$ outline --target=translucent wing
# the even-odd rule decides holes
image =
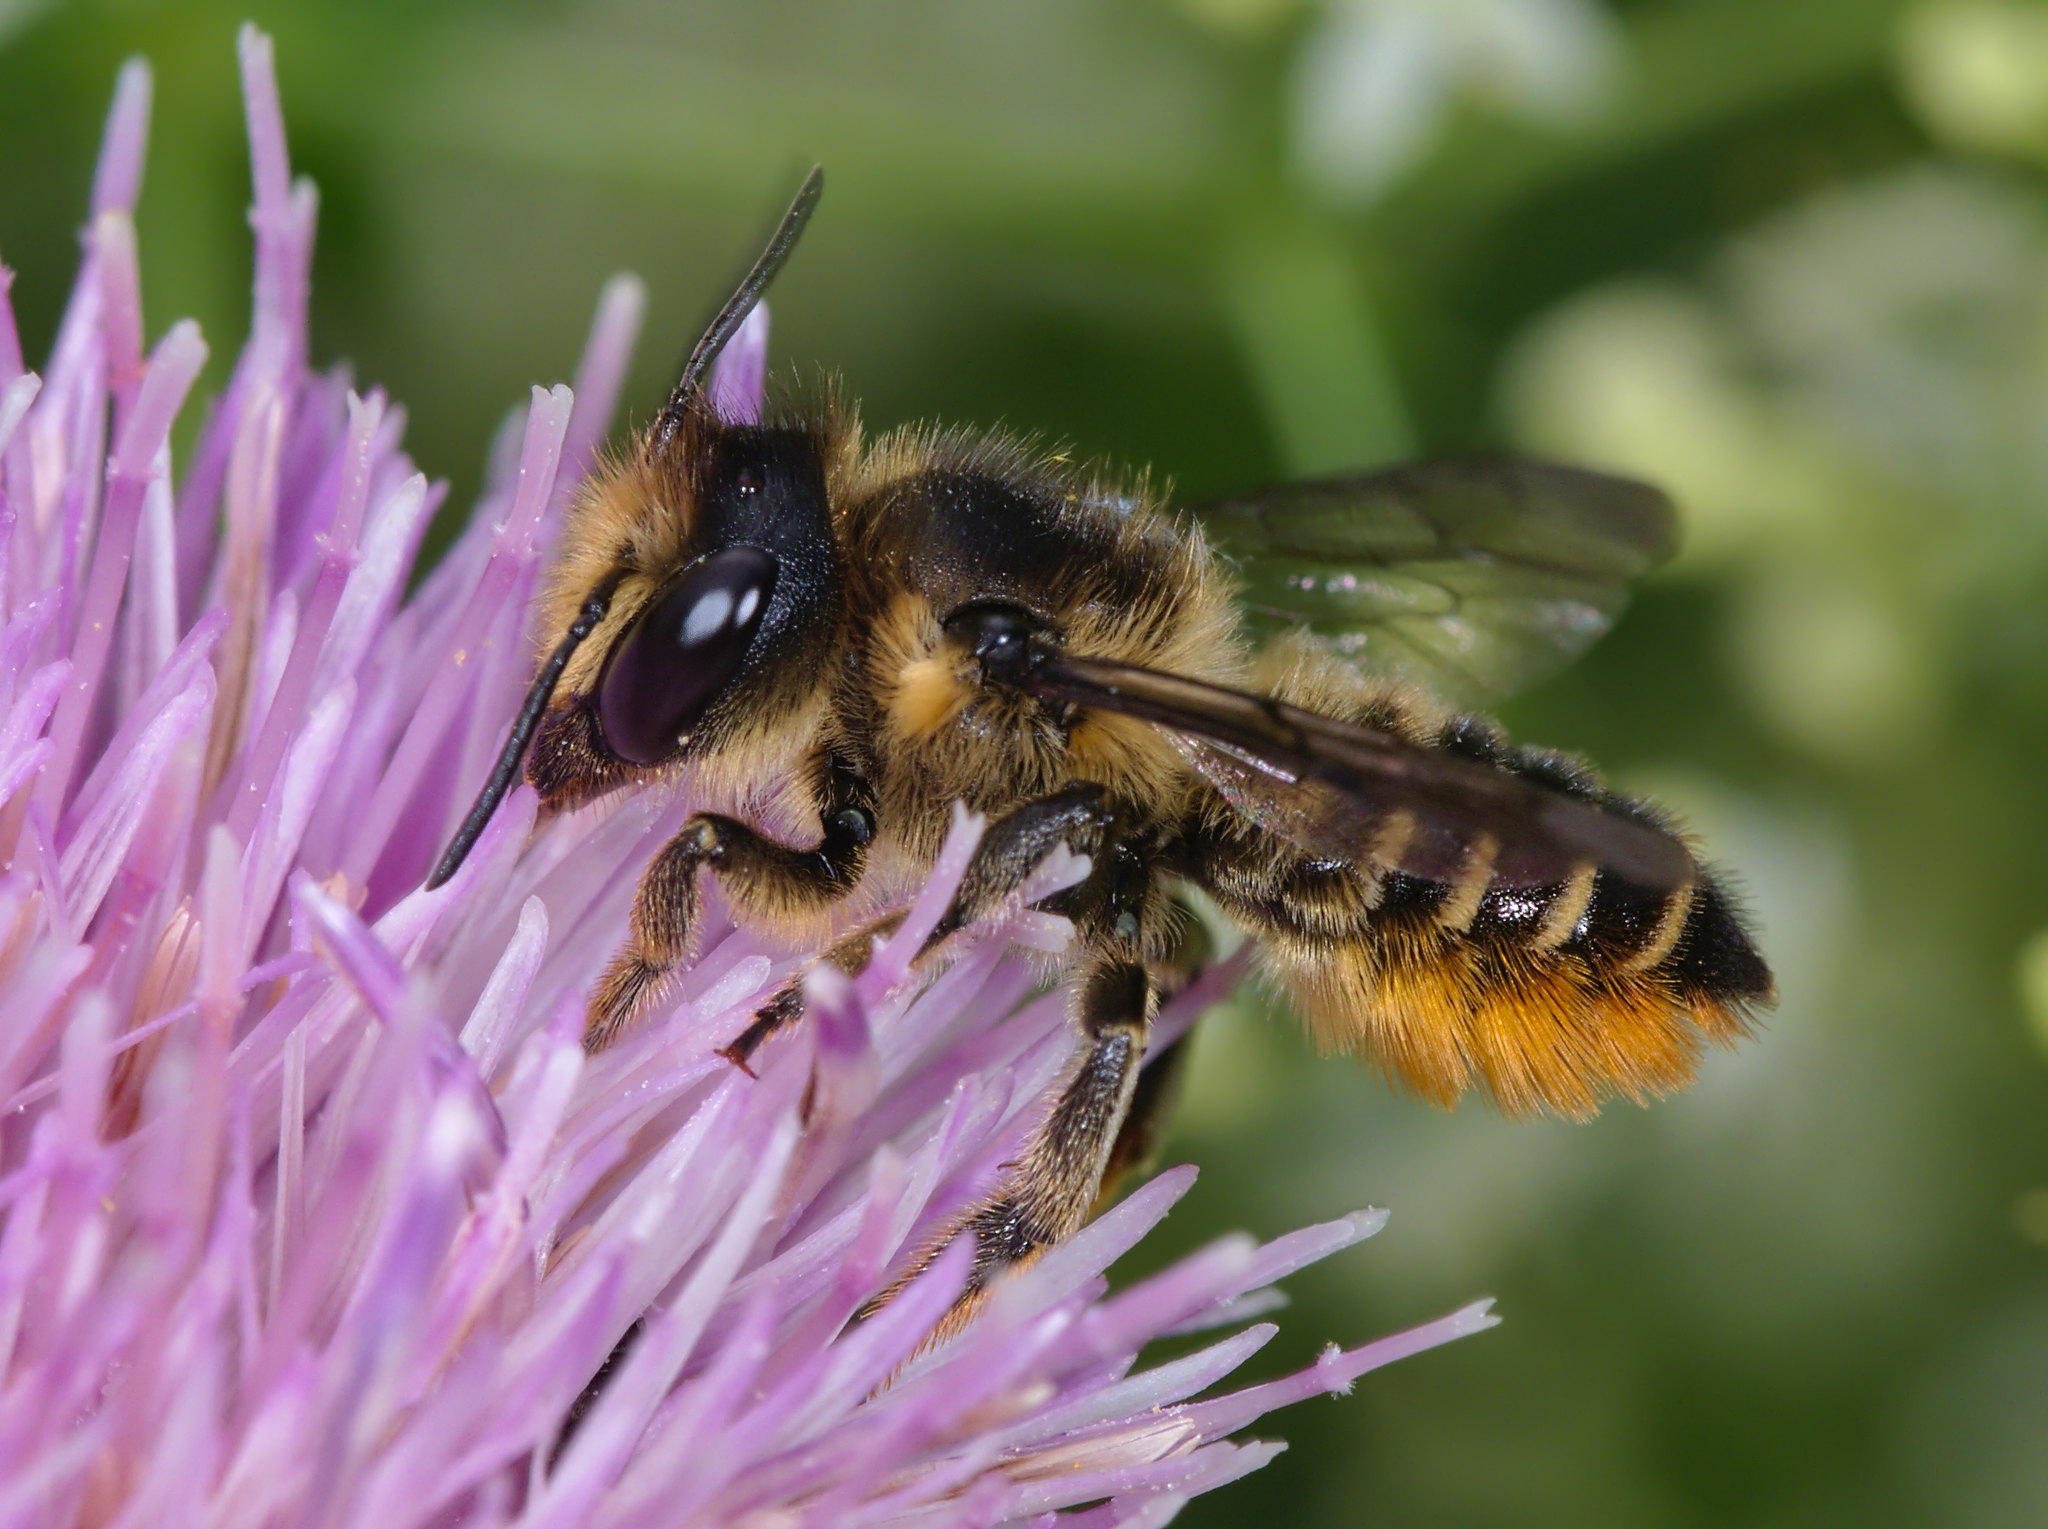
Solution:
[[[1405,679],[1459,706],[1481,706],[1557,671],[1603,634],[1625,605],[1629,583],[1673,552],[1676,540],[1676,513],[1665,494],[1640,482],[1525,459],[1490,457],[1414,464],[1376,473],[1295,483],[1194,508],[1221,549],[1240,564],[1248,621],[1268,633],[1304,624],[1364,671]]]
[[[1588,864],[1650,891],[1670,890],[1694,878],[1695,864],[1680,839],[1617,804],[1358,724],[1328,718],[1270,698],[1108,660],[1044,654],[1023,683],[1038,695],[1137,717],[1186,736],[1193,761],[1237,808],[1303,847],[1333,859],[1377,862],[1436,883],[1453,882],[1476,857],[1488,861],[1493,881],[1509,886],[1552,886]]]

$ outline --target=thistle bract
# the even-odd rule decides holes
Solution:
[[[579,1046],[584,993],[622,933],[635,868],[688,812],[688,783],[538,825],[530,789],[510,796],[457,877],[429,893],[419,883],[490,763],[531,669],[526,603],[566,499],[605,432],[641,305],[630,280],[607,289],[574,388],[536,389],[466,533],[414,583],[414,554],[441,495],[403,454],[401,409],[308,364],[306,314],[315,196],[290,178],[266,38],[241,38],[255,184],[253,332],[175,472],[168,437],[207,356],[190,322],[145,347],[133,222],[151,85],[139,64],[123,72],[94,189],[83,267],[46,368],[27,372],[0,286],[0,1125],[0,1517],[13,1524],[201,1525],[1006,1523],[1080,1506],[1076,1523],[1160,1523],[1187,1497],[1254,1469],[1278,1448],[1229,1438],[1261,1413],[1488,1322],[1482,1305],[1259,1386],[1211,1394],[1274,1330],[1245,1323],[1279,1277],[1376,1229],[1366,1213],[1259,1244],[1231,1238],[1112,1296],[1101,1273],[1189,1188],[1192,1170],[1165,1172],[998,1292],[981,1317],[940,1347],[925,1341],[963,1286],[966,1248],[956,1248],[869,1320],[849,1321],[905,1254],[999,1175],[1071,1054],[1057,994],[1036,996],[1025,947],[1057,948],[1066,926],[1027,911],[981,926],[936,981],[915,981],[908,960],[945,906],[979,830],[965,815],[901,927],[857,980],[812,977],[805,1023],[748,1077],[715,1055],[798,960],[713,917],[701,957],[649,1023],[596,1060]],[[738,418],[759,408],[767,316],[757,312],[720,363],[711,397]],[[1135,1356],[1153,1338],[1210,1328],[1226,1334],[1141,1370]],[[1161,1020],[1170,1038],[1229,980],[1226,969],[1191,988]],[[618,1348],[566,1443],[562,1422]],[[1076,874],[1062,861],[1040,871],[1043,890]]]

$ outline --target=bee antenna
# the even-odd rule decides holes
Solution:
[[[517,779],[523,755],[570,657],[607,614],[617,580],[612,579],[599,586],[587,599],[563,639],[536,676],[480,794],[424,885],[428,891],[439,887],[455,875],[493,816],[496,809]]]
[[[659,443],[669,439],[698,392],[707,371],[785,263],[803,231],[822,193],[823,166],[814,164],[754,264],[698,340],[654,426],[653,437]]]

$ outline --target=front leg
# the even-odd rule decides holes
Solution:
[[[602,976],[588,1005],[584,1044],[591,1053],[604,1049],[645,1007],[689,951],[699,903],[698,872],[708,865],[718,874],[722,888],[743,917],[765,920],[814,914],[847,895],[858,882],[875,829],[871,790],[841,759],[825,755],[820,840],[814,848],[798,849],[776,843],[733,817],[696,813],[658,854],[640,881],[631,916],[629,939]]]
[[[792,973],[757,1011],[750,1025],[718,1053],[747,1074],[753,1075],[752,1056],[764,1043],[803,1015],[803,982],[807,972],[818,964],[834,967],[850,979],[859,975],[872,957],[877,939],[885,939],[899,927],[905,915],[898,909],[873,920],[834,941],[821,955]]]

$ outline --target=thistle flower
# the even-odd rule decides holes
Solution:
[[[1368,1212],[1260,1244],[1233,1237],[1114,1295],[1101,1274],[1189,1189],[1193,1170],[1165,1172],[1016,1279],[954,1340],[925,1347],[967,1274],[956,1248],[867,1322],[848,1323],[903,1254],[997,1176],[1070,1053],[1057,995],[1035,996],[1026,949],[1058,943],[1064,923],[1025,911],[981,927],[947,971],[920,987],[907,960],[947,903],[979,827],[964,816],[900,929],[858,979],[813,978],[806,1024],[749,1078],[715,1055],[796,959],[713,917],[702,955],[652,1022],[596,1060],[578,1045],[584,993],[624,927],[631,871],[687,813],[687,792],[644,795],[540,825],[522,787],[448,886],[423,892],[420,879],[490,760],[528,673],[524,609],[565,499],[606,428],[641,305],[631,281],[607,289],[574,388],[537,389],[465,534],[407,593],[420,535],[441,497],[401,451],[402,410],[308,365],[305,321],[315,196],[290,179],[267,38],[241,36],[256,197],[253,332],[177,476],[167,438],[207,355],[195,325],[178,323],[145,355],[133,223],[151,82],[140,64],[123,71],[94,190],[83,268],[45,371],[27,374],[0,283],[0,928],[0,1518],[12,1524],[1015,1523],[1087,1503],[1076,1524],[1162,1523],[1184,1499],[1260,1466],[1279,1446],[1230,1440],[1262,1413],[1489,1322],[1482,1304],[1270,1382],[1194,1401],[1264,1345],[1274,1281],[1378,1228]],[[766,314],[723,361],[713,395],[735,415],[758,407]],[[1153,1338],[1226,1326],[1235,1332],[1139,1370]],[[645,1319],[563,1446],[562,1421],[630,1327]],[[1229,979],[1219,970],[1162,1019],[1169,1038]],[[1076,874],[1070,859],[1041,871],[1044,890]]]

